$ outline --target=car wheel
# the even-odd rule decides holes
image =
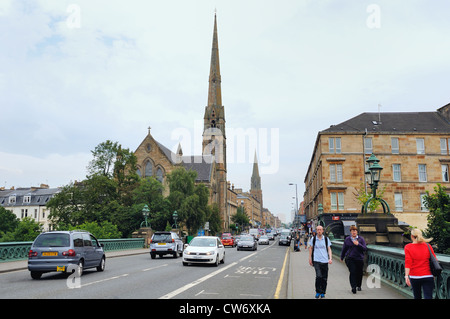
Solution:
[[[150,253],[151,259],[155,259],[156,258],[156,254],[154,254]]]
[[[35,279],[40,279],[42,275],[42,272],[35,271],[31,271],[31,273],[30,273],[32,278]]]
[[[183,266],[188,266],[189,263],[185,262],[182,262]]]
[[[80,260],[78,264],[76,269],[75,270],[77,273],[77,277],[81,277],[83,273],[84,269],[84,264],[82,260]]]
[[[214,264],[214,265],[216,268],[219,264],[219,255],[217,254],[215,263]]]
[[[102,272],[104,271],[105,267],[105,257],[102,257],[101,261],[100,262],[99,266],[97,266],[97,271]]]

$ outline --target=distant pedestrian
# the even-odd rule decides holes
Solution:
[[[422,292],[423,290],[424,299],[432,299],[434,287],[434,278],[430,269],[430,251],[435,255],[433,248],[428,243],[433,239],[427,239],[422,236],[422,232],[418,229],[413,229],[411,232],[411,237],[412,243],[406,245],[404,249],[405,255],[405,278],[407,286],[412,286],[414,298],[417,299],[422,299]]]
[[[309,245],[309,261],[310,265],[314,267],[316,274],[315,285],[316,293],[315,297],[316,299],[325,297],[327,285],[328,273],[328,265],[332,263],[331,241],[323,233],[323,226],[317,226],[316,229],[317,235],[313,236],[310,240]]]
[[[362,280],[363,274],[364,258],[364,254],[367,249],[365,239],[358,235],[357,227],[353,225],[350,228],[351,235],[347,237],[344,241],[343,247],[341,253],[341,260],[345,260],[345,262],[348,268],[350,273],[349,278],[350,283],[353,294],[356,294],[357,290],[361,291]]]
[[[308,248],[308,239],[309,237],[307,233],[305,233],[303,238],[305,247],[305,250],[309,249]]]

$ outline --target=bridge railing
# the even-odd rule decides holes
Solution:
[[[0,262],[4,262],[13,261],[23,260],[28,258],[28,253],[30,249],[33,242],[29,241],[30,242],[12,242],[0,243]],[[114,251],[121,250],[136,249],[143,248],[145,239],[143,238],[128,238],[126,239],[99,239],[99,241],[104,247],[104,251]]]
[[[365,264],[366,268],[366,274],[376,276],[378,275],[381,281],[409,296],[413,296],[411,288],[406,285],[405,276],[405,269],[404,264],[405,260],[404,249],[402,248],[389,247],[377,245],[367,245],[368,250],[366,254],[366,260]],[[450,255],[436,254],[437,257],[443,269],[441,275],[435,279],[436,288],[435,291],[435,297],[442,299],[450,299]],[[335,255],[340,256],[342,250],[343,242],[342,240],[332,240],[332,250]]]

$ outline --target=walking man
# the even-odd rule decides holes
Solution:
[[[326,293],[328,273],[328,265],[332,263],[331,241],[323,233],[324,231],[322,226],[317,226],[316,229],[317,235],[311,238],[309,244],[309,261],[310,265],[314,267],[316,273],[315,286],[316,292],[315,299],[324,298]]]

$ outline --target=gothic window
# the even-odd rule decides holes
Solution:
[[[142,177],[140,169],[138,168],[136,172],[139,177]]]
[[[148,160],[145,167],[145,177],[148,177],[153,176],[153,166],[150,160]]]
[[[158,181],[162,183],[163,181],[163,172],[161,168],[159,166],[156,173],[156,177]]]

